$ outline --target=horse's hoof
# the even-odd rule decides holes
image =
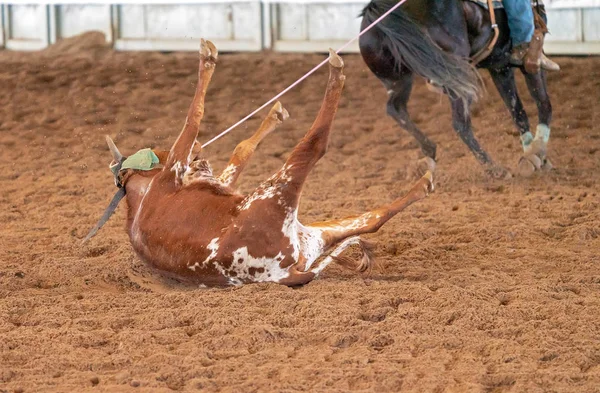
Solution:
[[[409,180],[414,180],[419,179],[427,174],[427,172],[433,173],[435,172],[436,164],[435,160],[429,157],[425,157],[418,160],[415,164],[411,165],[408,169],[407,178]]]
[[[533,154],[529,154],[520,158],[518,168],[519,176],[524,177],[528,177],[532,176],[535,172],[540,170],[542,167],[542,160],[537,155]]]
[[[485,171],[487,175],[495,179],[503,180],[507,180],[512,178],[512,175],[510,171],[503,167],[494,165],[487,168]]]
[[[521,177],[528,177],[532,176],[535,172],[540,170],[543,164],[541,159],[537,155],[533,154],[529,154],[520,158],[518,165],[518,172]]]
[[[529,177],[533,175],[535,173],[536,169],[533,163],[524,157],[522,157],[519,162],[517,170],[518,175],[521,177]]]

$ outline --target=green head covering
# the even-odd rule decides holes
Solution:
[[[150,148],[140,150],[126,159],[122,163],[121,169],[130,169],[143,170],[145,171],[153,169],[159,162],[159,158],[157,156]]]

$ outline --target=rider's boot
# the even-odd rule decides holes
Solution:
[[[532,60],[533,62],[538,64],[542,69],[550,71],[560,71],[560,66],[556,63],[548,58],[542,53],[537,54],[535,50],[530,54],[530,48],[530,43],[523,43],[513,47],[510,58],[510,64],[518,66],[523,66],[525,62],[525,58],[528,57],[528,53],[534,57]]]
[[[537,73],[541,69],[552,71],[560,71],[560,66],[545,56],[543,52],[544,36],[548,31],[545,20],[537,10],[533,12],[534,16],[534,23],[535,29],[531,41],[514,46],[510,58],[510,63],[519,66],[523,66],[528,73]]]

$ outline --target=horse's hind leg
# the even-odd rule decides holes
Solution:
[[[353,244],[361,244],[359,235],[376,232],[380,227],[397,214],[412,204],[426,197],[434,189],[432,173],[427,172],[410,190],[406,195],[397,199],[390,204],[360,215],[337,220],[313,223],[300,229],[302,251],[304,258],[304,267],[300,263],[298,269],[310,271],[317,273],[323,270],[334,258],[327,258],[318,263],[313,267],[312,265],[315,261],[315,257],[335,246],[335,250],[329,254],[335,258],[346,248]],[[369,262],[363,261],[358,270],[364,270],[368,268]]]
[[[416,175],[421,176],[428,170],[433,172],[435,168],[436,150],[436,144],[429,139],[417,126],[412,120],[407,110],[407,105],[412,89],[414,76],[413,73],[407,70],[402,70],[399,77],[394,80],[381,80],[388,91],[387,114],[395,120],[400,126],[411,134],[417,141],[425,157],[419,161],[416,170]]]
[[[523,140],[524,155],[519,162],[519,173],[524,176],[531,175],[535,170],[551,168],[551,164],[546,156],[548,143],[550,135],[550,123],[552,119],[552,107],[548,93],[545,75],[545,70],[534,74],[524,72],[526,82],[531,95],[537,104],[539,123],[536,128],[536,134],[534,137],[530,132]]]
[[[506,178],[511,176],[509,172],[504,168],[493,163],[493,162],[488,154],[480,145],[474,135],[471,122],[470,109],[468,104],[464,100],[451,98],[451,102],[453,121],[453,127],[461,139],[469,148],[479,162],[486,167],[486,172],[490,175],[496,178]]]
[[[260,142],[280,124],[290,116],[283,106],[278,101],[272,108],[257,130],[252,137],[241,142],[237,145],[226,168],[218,178],[224,185],[231,186],[235,183],[237,179]]]

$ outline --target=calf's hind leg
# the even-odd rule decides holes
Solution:
[[[307,133],[294,149],[284,165],[286,187],[282,191],[282,198],[285,206],[294,210],[297,206],[303,185],[308,175],[319,159],[323,157],[327,150],[331,128],[340,101],[345,79],[343,72],[343,59],[330,49],[329,66],[329,78],[325,94],[318,115]]]
[[[312,267],[312,261],[307,257],[306,262],[310,265],[304,266],[304,270],[319,273],[336,257],[348,247],[354,244],[361,244],[358,235],[376,232],[380,227],[397,214],[412,204],[424,198],[434,189],[432,173],[428,172],[402,197],[397,199],[390,204],[360,215],[337,220],[314,223],[303,228],[307,238],[317,239],[316,243],[320,245],[320,252],[326,252],[332,247],[337,246],[327,257]],[[363,263],[358,270],[365,271],[368,267],[363,259]],[[305,247],[315,247],[315,244],[304,244]],[[303,250],[306,256],[307,250]]]
[[[300,228],[300,235],[303,258],[298,264],[290,268],[288,277],[278,283],[290,286],[303,285],[311,281],[327,267],[332,261],[340,261],[339,255],[352,245],[360,245],[363,251],[363,260],[356,266],[356,270],[363,272],[369,270],[372,266],[373,261],[369,251],[358,235],[375,232],[387,221],[413,203],[425,198],[434,189],[433,180],[431,172],[427,172],[411,189],[407,194],[388,205],[360,215],[337,220],[316,223]],[[328,251],[334,247],[325,258],[316,263],[316,259],[323,253]]]
[[[329,68],[329,78],[324,98],[319,112],[314,122],[308,132],[296,146],[282,168],[270,178],[259,186],[242,204],[242,210],[249,209],[252,204],[263,200],[269,200],[277,206],[284,216],[297,209],[299,199],[305,180],[316,163],[326,152],[333,120],[337,111],[345,78],[343,74],[343,60],[334,51],[330,49]]]

